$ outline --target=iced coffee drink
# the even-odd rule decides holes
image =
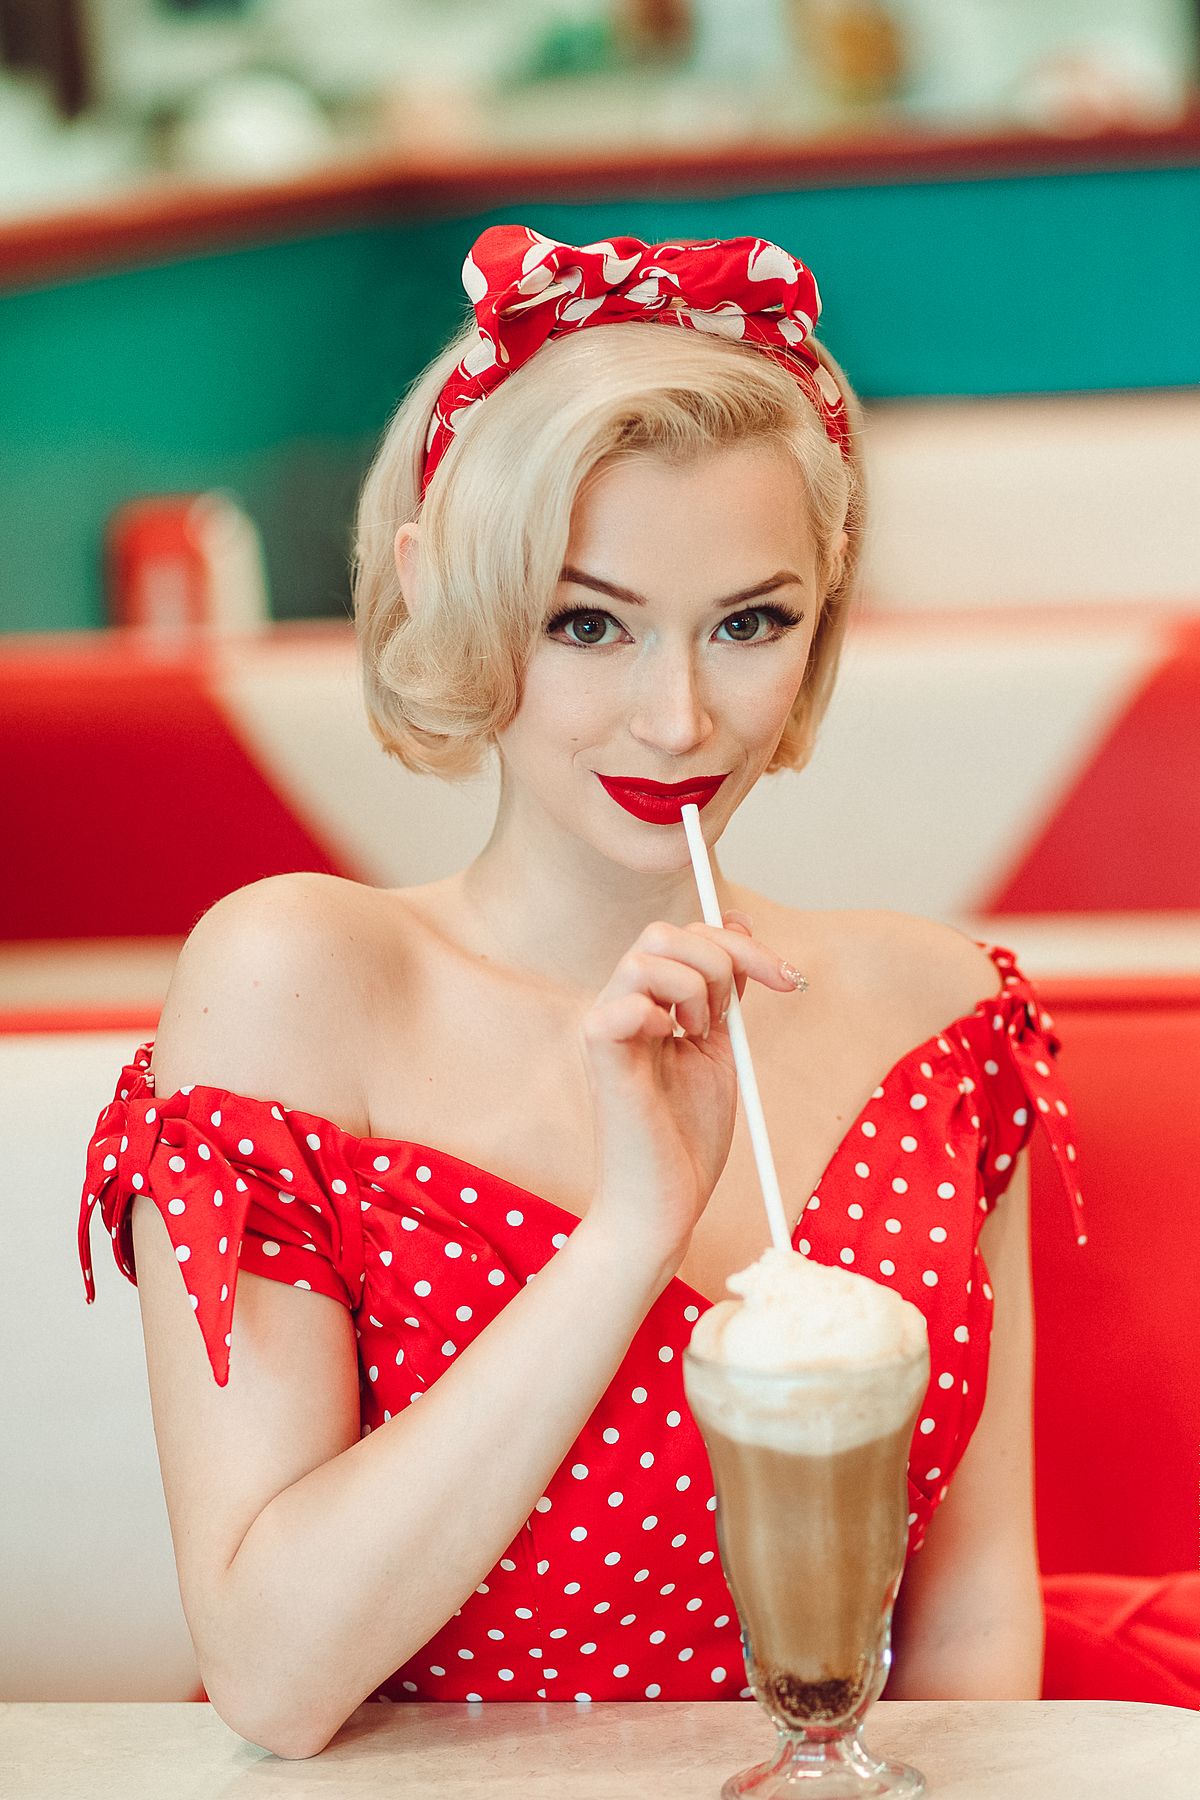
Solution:
[[[929,1377],[928,1335],[922,1311],[882,1284],[786,1250],[772,1249],[727,1283],[735,1298],[717,1303],[697,1322],[683,1365],[687,1397],[708,1449],[718,1503],[717,1528],[722,1561],[740,1619],[749,1683],[784,1738],[778,1758],[727,1783],[723,1794],[917,1794],[924,1785],[918,1773],[871,1759],[859,1737],[862,1718],[885,1684],[890,1666],[890,1624],[907,1548],[907,1462],[912,1435]]]

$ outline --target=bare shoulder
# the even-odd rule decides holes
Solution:
[[[845,920],[846,942],[854,948],[847,960],[855,980],[867,983],[874,991],[892,993],[900,1003],[906,1004],[937,1022],[950,1022],[974,1010],[979,1002],[999,992],[1000,976],[987,950],[963,931],[942,921],[899,912],[880,910],[831,915]]]
[[[362,1118],[356,1049],[364,983],[358,906],[351,891],[357,885],[317,872],[293,872],[267,877],[225,895],[200,917],[179,954],[159,1021],[152,1058],[156,1089],[165,1096],[190,1083],[210,1085],[319,1114],[356,1131]]]

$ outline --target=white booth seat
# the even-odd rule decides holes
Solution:
[[[5,1465],[0,1493],[0,1701],[184,1701],[201,1697],[201,1681],[181,1605],[154,1437],[137,1293],[116,1268],[101,1220],[93,1219],[97,1302],[88,1307],[75,1245],[85,1146],[140,1033],[133,1030],[0,1034],[0,1206],[4,1248],[0,1261],[0,1419]]]

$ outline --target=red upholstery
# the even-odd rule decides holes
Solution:
[[[1200,1709],[1200,1572],[1184,1571],[1163,1577],[1137,1577],[1104,1574],[1045,1577],[1043,1585],[1047,1626],[1043,1697],[1138,1701]]]
[[[1037,1341],[1035,1420],[1038,1536],[1047,1616],[1046,1698],[1113,1698],[1200,1707],[1200,1575],[1198,1567],[1197,1448],[1200,1444],[1200,1153],[1200,978],[1042,984],[1042,993],[1063,1042],[1061,1066],[1075,1103],[1089,1244],[1079,1249],[1067,1222],[1049,1153],[1035,1137],[1033,1156],[1033,1263]]]

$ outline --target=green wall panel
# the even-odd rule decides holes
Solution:
[[[0,630],[48,630],[103,624],[102,543],[105,518],[128,496],[218,485],[237,493],[264,535],[273,610],[279,618],[348,614],[348,530],[356,486],[386,418],[408,382],[465,314],[458,269],[473,237],[488,222],[517,219],[576,243],[625,232],[645,237],[757,234],[782,242],[816,269],[824,304],[821,333],[866,399],[1063,392],[1192,385],[1200,378],[1200,169],[1168,169],[679,198],[622,195],[585,203],[524,200],[469,217],[402,219],[0,293]]]

